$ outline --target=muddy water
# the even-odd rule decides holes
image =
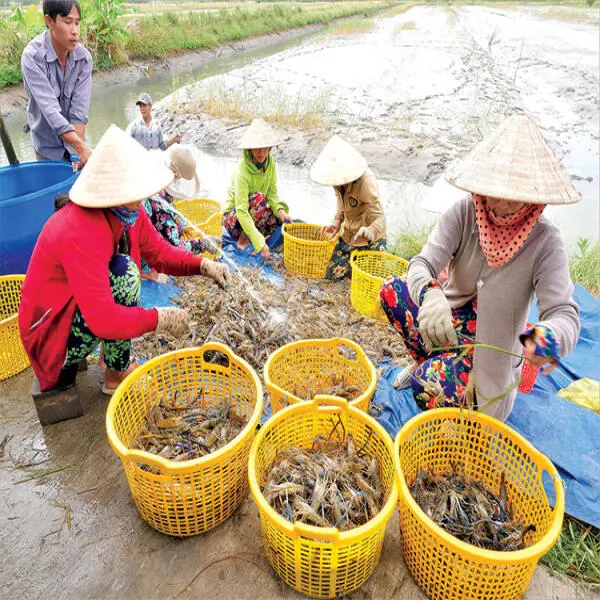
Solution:
[[[421,198],[453,159],[460,158],[505,116],[524,110],[538,120],[547,139],[563,161],[584,201],[575,206],[549,208],[547,212],[558,223],[571,247],[579,236],[599,239],[599,195],[598,20],[599,10],[530,7],[507,9],[471,6],[455,8],[418,6],[399,16],[378,18],[373,32],[333,36],[321,32],[296,42],[217,62],[191,76],[203,78],[199,84],[189,85],[156,106],[156,115],[168,133],[179,131],[202,151],[200,174],[206,194],[222,201],[238,156],[239,121],[220,120],[198,113],[198,100],[219,85],[244,104],[264,113],[276,112],[274,106],[286,99],[288,105],[316,106],[321,121],[313,131],[288,130],[285,143],[277,151],[281,196],[288,202],[295,217],[326,224],[334,212],[333,191],[314,185],[308,177],[308,168],[331,133],[340,133],[361,150],[378,176],[391,234],[432,220],[432,215],[419,208]],[[123,126],[136,115],[134,101],[141,89],[149,91],[157,101],[175,87],[168,72],[95,91],[91,109],[90,138],[93,144],[111,121]],[[23,120],[23,113],[9,117],[9,126],[16,138],[21,156],[31,155],[29,138],[18,132]]]

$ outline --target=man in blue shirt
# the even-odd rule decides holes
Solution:
[[[160,124],[153,120],[152,115],[152,99],[148,93],[142,92],[138,98],[135,105],[139,106],[140,116],[129,124],[127,128],[127,133],[148,150],[152,150],[159,149],[164,151],[170,146],[175,143],[179,143],[182,137],[180,133],[177,133],[169,139],[165,141]]]
[[[88,50],[79,42],[81,10],[77,0],[43,0],[43,13],[48,30],[30,41],[23,52],[21,63],[24,85],[29,98],[28,109],[28,122],[36,155],[39,160],[68,160],[73,152],[79,156],[79,166],[84,166],[92,152],[85,142],[85,135],[91,92],[92,57]]]

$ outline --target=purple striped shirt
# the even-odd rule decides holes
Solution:
[[[74,129],[72,123],[87,124],[91,92],[92,62],[91,54],[82,44],[78,44],[75,50],[68,54],[65,70],[62,67],[51,42],[49,32],[45,31],[29,42],[22,54],[21,65],[24,84],[29,99],[28,108],[28,123],[31,130],[33,145],[36,152],[45,158],[53,160],[62,160],[67,146],[59,136]]]

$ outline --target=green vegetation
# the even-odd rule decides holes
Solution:
[[[21,80],[20,61],[23,50],[30,39],[44,30],[45,26],[43,16],[36,6],[32,4],[25,10],[20,6],[16,7],[8,17],[0,19],[0,89],[8,86],[18,84]]]
[[[363,17],[356,18],[341,20],[343,21],[336,22],[329,26],[325,32],[325,35],[344,35],[369,32],[373,30],[375,26],[374,20]]]
[[[589,239],[579,238],[577,253],[570,259],[570,274],[573,282],[581,285],[587,289],[596,296],[600,296],[600,241],[591,242]]]
[[[430,225],[401,232],[388,248],[388,252],[406,260],[409,260],[420,252],[434,226]]]
[[[119,19],[123,13],[123,0],[86,0],[82,9],[84,13],[82,36],[84,43],[93,55],[96,68],[108,68],[114,64],[118,64],[124,61],[126,57],[123,50],[123,46],[128,37],[128,33],[121,24]]]
[[[170,53],[201,48],[211,48],[226,42],[311,24],[327,24],[336,19],[359,13],[368,14],[381,9],[385,4],[378,2],[350,2],[329,4],[318,10],[306,10],[300,6],[288,5],[267,6],[259,10],[236,7],[232,9],[221,9],[218,13],[190,12],[184,15],[173,12],[169,12],[140,19],[133,34],[128,38],[125,48],[128,55],[132,58],[160,57]]]
[[[548,567],[554,574],[561,573],[579,582],[600,589],[600,530],[590,525],[585,524],[571,517],[566,516],[561,534],[553,548],[541,558],[541,563]]]

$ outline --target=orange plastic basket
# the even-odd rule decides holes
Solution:
[[[351,304],[360,313],[379,320],[388,321],[380,303],[379,293],[385,277],[393,275],[405,277],[408,267],[408,261],[384,252],[370,251],[356,251],[351,254],[350,264],[352,269],[351,290]]]
[[[122,461],[134,501],[143,519],[160,532],[179,537],[190,536],[206,532],[228,519],[248,494],[247,465],[250,448],[263,409],[263,391],[258,377],[249,365],[225,346],[218,343],[209,343],[200,347],[174,351],[154,358],[131,373],[118,388],[109,404],[106,420],[108,439],[113,449]],[[249,422],[234,440],[210,455],[189,461],[175,462],[144,451],[132,449],[133,442],[140,431],[149,408],[164,398],[173,398],[176,393],[179,401],[201,398],[205,403],[217,402],[223,399],[230,401],[239,415],[243,415]],[[226,366],[207,362],[205,355],[209,351],[215,351],[225,356]],[[145,465],[158,469],[159,474],[143,469]]]
[[[314,278],[324,278],[339,235],[330,238],[323,234],[323,227],[320,225],[300,223],[285,223],[282,228],[284,243],[284,267],[293,274]]]
[[[342,338],[304,340],[286,344],[272,353],[266,361],[263,371],[265,385],[270,397],[273,414],[288,405],[306,401],[297,395],[299,389],[314,389],[314,395],[325,394],[325,389],[332,387],[332,379],[335,375],[338,382],[342,377],[345,385],[354,385],[363,392],[349,404],[367,412],[377,384],[376,369],[360,346],[350,340]]]
[[[335,598],[349,593],[363,585],[373,572],[379,561],[387,522],[394,510],[398,495],[393,462],[393,443],[383,428],[370,416],[337,397],[317,396],[313,401],[293,405],[279,412],[266,422],[258,433],[251,449],[248,468],[251,494],[259,509],[263,541],[267,557],[276,573],[291,587],[299,592],[315,598]],[[341,533],[337,528],[322,528],[298,522],[291,523],[273,509],[266,501],[261,490],[261,483],[267,470],[279,451],[290,445],[310,449],[316,434],[329,436],[339,415],[347,434],[351,434],[357,446],[373,456],[377,460],[381,473],[382,483],[386,491],[386,501],[380,512],[364,525]],[[342,435],[340,426],[335,432]]]
[[[426,411],[408,421],[396,436],[394,455],[399,482],[400,529],[405,562],[418,585],[433,600],[461,599],[466,600],[509,600],[523,598],[539,558],[553,546],[561,530],[564,511],[564,492],[562,483],[552,462],[515,431],[499,421],[479,412],[469,412],[453,408]],[[505,474],[508,494],[517,516],[527,524],[534,524],[537,530],[526,535],[529,547],[515,552],[501,552],[482,549],[459,540],[435,524],[416,503],[408,488],[419,469],[431,469],[437,474],[451,471],[451,462],[461,462],[467,474],[492,490],[499,490],[501,474]],[[545,471],[553,482],[556,499],[552,510],[541,479]]]
[[[0,381],[20,373],[31,364],[22,344],[18,323],[18,310],[21,297],[21,287],[26,275],[8,275],[0,277]]]

